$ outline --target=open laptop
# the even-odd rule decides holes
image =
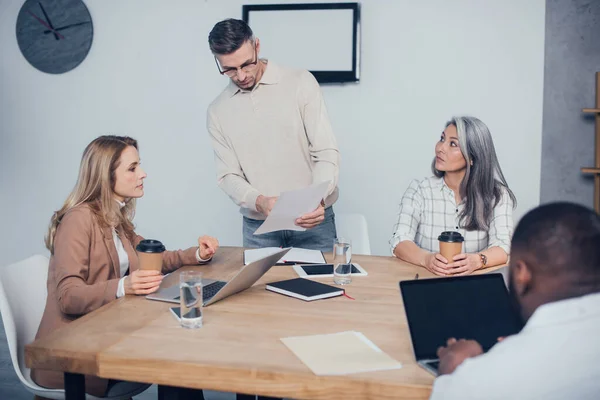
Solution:
[[[217,302],[241,291],[248,289],[257,281],[282,257],[292,248],[288,248],[255,261],[245,266],[228,282],[206,279],[202,279],[203,293],[203,306],[207,306]],[[174,285],[166,288],[161,288],[156,292],[145,297],[148,299],[176,303],[180,304],[180,293],[179,284]]]
[[[513,306],[501,274],[493,274],[403,281],[399,283],[416,360],[418,364],[436,376],[438,375],[439,360],[436,354],[438,347],[446,345],[447,339],[453,337],[457,339],[473,339],[480,343],[484,351],[488,351],[497,342],[498,338],[508,336],[519,332],[523,325],[522,320]]]

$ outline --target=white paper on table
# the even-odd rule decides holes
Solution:
[[[292,262],[299,264],[325,264],[326,261],[321,251],[301,248],[291,248],[291,250],[279,260],[278,259],[277,264]],[[244,264],[247,265],[258,260],[266,257],[282,250],[280,247],[266,247],[262,248],[248,249],[244,251]]]
[[[318,184],[314,184],[306,188],[283,192],[279,197],[269,215],[260,227],[253,234],[258,235],[275,231],[284,230],[305,231],[306,229],[295,224],[295,220],[303,214],[314,211],[326,194],[330,182],[323,182]]]
[[[355,331],[347,331],[338,333],[284,338],[279,339],[316,375],[341,375],[365,372],[399,369],[403,365],[385,353],[363,334]]]

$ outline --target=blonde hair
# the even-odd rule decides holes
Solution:
[[[132,146],[138,149],[137,141],[133,138],[122,136],[106,135],[95,138],[86,148],[82,157],[77,181],[74,188],[65,201],[61,209],[53,214],[45,240],[46,247],[54,254],[54,241],[57,229],[64,215],[74,208],[82,204],[87,204],[96,216],[100,225],[104,227],[122,227],[129,240],[133,242],[134,228],[132,221],[135,211],[135,199],[130,199],[122,209],[114,199],[115,171],[119,165],[121,154],[127,147]]]

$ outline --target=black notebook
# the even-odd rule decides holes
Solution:
[[[288,280],[271,283],[266,285],[266,289],[275,292],[307,301],[311,301],[321,299],[343,295],[345,290],[339,288],[318,282],[302,278],[296,278]]]

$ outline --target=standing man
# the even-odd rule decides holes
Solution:
[[[287,68],[265,59],[260,59],[260,41],[244,21],[233,19],[227,19],[216,24],[209,35],[209,43],[219,73],[230,78],[229,84],[211,104],[207,112],[207,127],[214,149],[218,184],[240,208],[243,218],[243,243],[245,247],[299,247],[327,251],[331,251],[336,232],[332,205],[338,198],[339,153],[319,85],[311,73],[305,70]],[[299,217],[295,224],[308,229],[305,231],[280,231],[259,235],[252,235],[269,214],[281,192],[302,188],[320,182],[329,182],[327,193],[316,210]]]

